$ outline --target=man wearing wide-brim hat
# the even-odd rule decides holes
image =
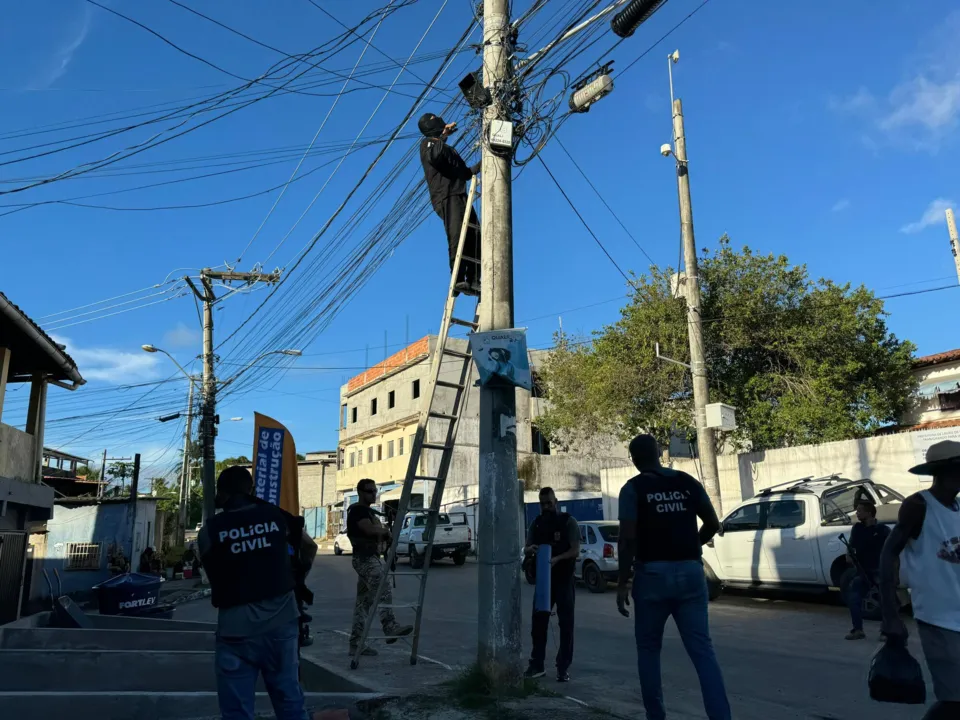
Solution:
[[[933,476],[931,487],[906,498],[899,513],[898,522],[884,546],[880,563],[880,581],[883,615],[883,630],[889,638],[906,638],[907,630],[899,615],[896,597],[896,559],[900,557],[902,579],[911,590],[911,601],[926,662],[938,703],[924,717],[930,720],[960,717],[960,507],[957,500],[960,489],[960,442],[948,441],[937,442],[928,449],[924,463],[909,469],[912,474]]]

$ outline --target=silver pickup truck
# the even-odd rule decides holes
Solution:
[[[431,561],[451,556],[455,565],[463,565],[471,549],[472,533],[467,521],[466,513],[439,513],[431,555]],[[400,534],[397,549],[397,557],[409,556],[411,568],[419,568],[423,566],[426,547],[425,533],[427,524],[427,512],[414,512],[406,515]]]

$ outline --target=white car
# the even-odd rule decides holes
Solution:
[[[618,551],[619,521],[584,521],[579,524],[581,542],[579,555],[575,565],[575,578],[582,581],[587,589],[595,593],[605,592],[608,583],[617,581],[619,573]]]
[[[768,488],[741,504],[723,518],[720,533],[704,547],[703,561],[712,600],[719,595],[723,587],[764,588],[825,591],[836,587],[843,592],[856,571],[848,564],[841,534],[849,538],[852,525],[856,522],[854,508],[861,497],[870,500],[878,507],[878,521],[894,524],[903,496],[887,487],[868,480],[853,481],[833,476],[825,478],[797,480]],[[865,610],[875,617],[877,597],[865,598]]]
[[[345,529],[342,529],[336,537],[334,543],[334,554],[338,556],[344,554],[352,554],[353,549],[351,541],[348,537]]]
[[[472,533],[464,512],[438,513],[430,561],[450,556],[454,563],[459,566],[464,564],[471,549],[472,541]],[[405,516],[398,541],[397,552],[398,557],[408,556],[412,568],[422,568],[425,560],[426,544],[425,534],[428,517],[426,511],[415,511]]]

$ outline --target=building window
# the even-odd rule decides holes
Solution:
[[[415,439],[416,435],[412,433],[409,437],[409,443],[410,443],[409,447],[411,448],[411,453],[415,443]]]
[[[347,427],[348,415],[348,406],[345,404],[341,406],[341,428],[343,429]]]
[[[535,424],[531,424],[531,432],[532,436],[531,441],[532,452],[542,455],[551,455],[551,450],[549,442],[542,434],[539,429]]]
[[[351,410],[351,422],[353,423],[357,423],[358,419],[358,411],[357,407],[353,407]]]
[[[404,439],[402,436],[398,441],[398,453],[400,456],[404,455]]]
[[[66,559],[64,567],[65,570],[99,570],[101,557],[101,543],[66,543]]]
[[[349,456],[349,467],[353,468],[356,464],[356,454],[355,452],[351,452]]]
[[[389,391],[388,396],[388,409],[391,409],[395,407],[395,391]]]
[[[382,454],[383,448],[382,444],[377,446],[377,460],[380,461],[383,459]]]
[[[378,403],[377,398],[373,398],[371,401],[371,408],[370,412],[371,416],[376,415],[377,413],[378,407]]]
[[[367,460],[368,464],[373,462],[373,446],[369,446],[367,450]]]
[[[412,381],[412,396],[414,400],[420,397],[420,381],[421,380],[417,379]]]
[[[394,450],[395,444],[393,440],[387,442],[387,457],[390,458],[394,457]]]
[[[357,465],[359,466],[363,464],[363,452],[362,447],[361,449],[357,451]]]

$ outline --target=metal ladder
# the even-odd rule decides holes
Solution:
[[[429,390],[423,396],[418,424],[392,530],[392,538],[381,578],[364,624],[362,635],[350,663],[351,669],[357,669],[363,650],[369,641],[409,640],[411,648],[410,663],[416,664],[427,578],[438,517],[459,423],[467,397],[469,380],[472,369],[472,356],[468,345],[465,352],[448,347],[450,325],[463,326],[474,332],[479,326],[479,301],[474,311],[474,320],[464,320],[453,316],[456,301],[455,286],[461,261],[480,262],[477,258],[465,257],[463,252],[475,197],[477,180],[475,175],[470,182],[467,202],[442,320],[432,363]],[[397,573],[393,568],[404,519],[410,507],[410,499],[416,481],[432,481],[434,486],[429,505],[426,509],[427,523],[423,537],[425,544],[422,568],[409,572]],[[413,609],[415,613],[414,631],[408,638],[369,635],[378,616],[379,610],[385,607],[396,609]],[[381,605],[380,599],[389,581],[398,578],[414,577],[419,579],[419,593],[416,603]],[[436,476],[418,474],[423,451],[441,453]],[[459,379],[453,382],[440,379],[444,359],[458,359],[461,363]],[[447,424],[442,442],[428,442],[427,431],[430,420],[438,420]],[[437,388],[453,390],[453,398],[442,400],[437,397]],[[437,406],[448,405],[446,409]]]

